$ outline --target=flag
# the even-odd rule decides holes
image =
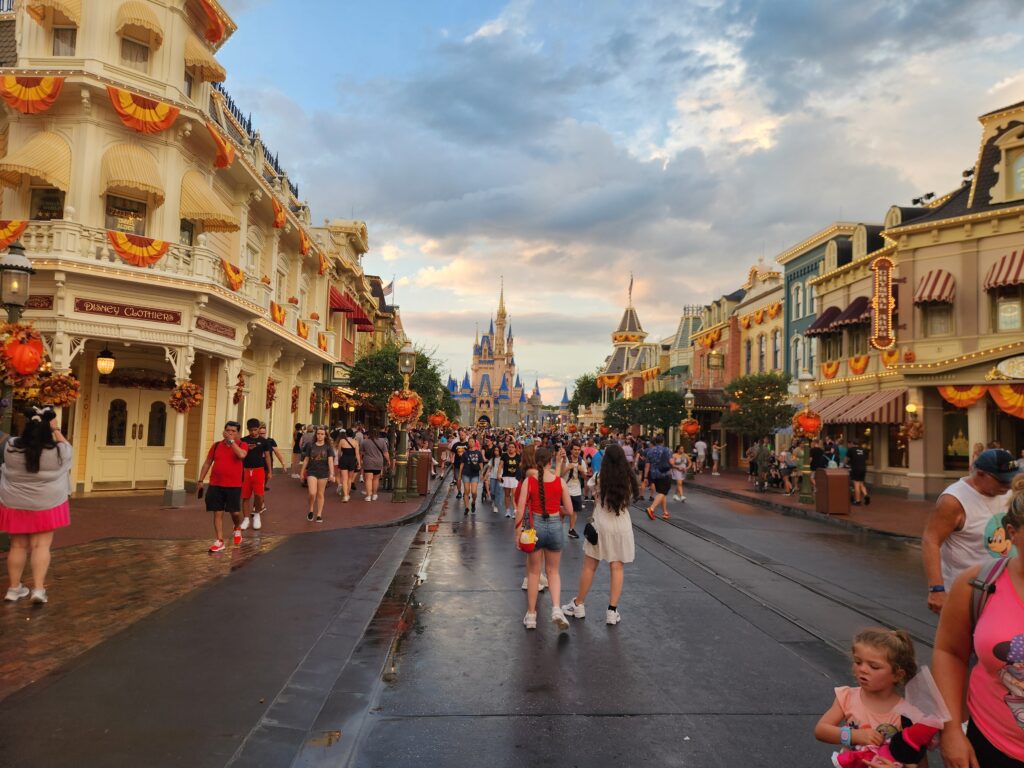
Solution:
[[[631,300],[633,287],[634,283],[633,274],[631,273],[629,286],[628,290],[629,298],[629,302],[631,306]]]
[[[386,297],[393,293],[394,285],[394,279],[389,284],[383,287],[383,296]]]

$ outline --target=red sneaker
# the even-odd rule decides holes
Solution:
[[[221,552],[225,549],[225,545],[224,540],[218,539],[211,545],[208,551],[211,553]]]
[[[237,545],[241,544],[242,540],[242,534],[241,529],[236,527],[233,534],[233,544]]]

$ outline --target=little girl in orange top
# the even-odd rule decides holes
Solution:
[[[835,700],[830,708],[817,723],[814,734],[819,741],[839,745],[845,750],[868,746],[881,746],[907,725],[921,721],[925,716],[904,699],[900,689],[918,672],[912,638],[904,631],[873,628],[862,631],[854,638],[852,646],[853,672],[859,687],[835,687]]]

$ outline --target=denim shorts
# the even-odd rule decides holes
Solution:
[[[553,551],[559,551],[563,549],[565,537],[560,514],[545,518],[534,514],[533,519],[534,526],[537,532],[536,550],[543,549]]]

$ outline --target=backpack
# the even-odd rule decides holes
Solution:
[[[1009,561],[1009,557],[1002,557],[982,565],[976,578],[970,581],[970,585],[973,589],[971,607],[971,626],[975,627],[988,600],[996,588],[995,583],[1006,568]]]

